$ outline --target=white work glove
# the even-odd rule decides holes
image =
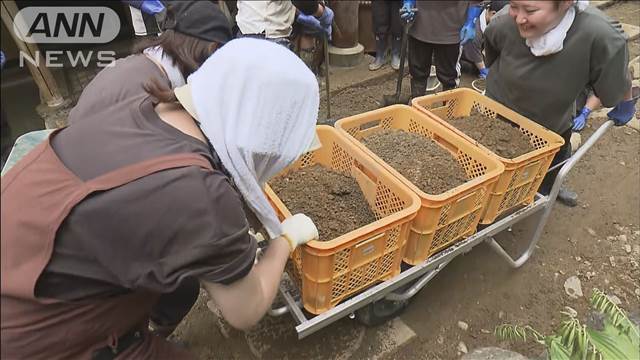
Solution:
[[[317,228],[311,219],[304,214],[298,213],[289,218],[285,219],[281,224],[283,231],[282,235],[289,243],[291,251],[293,252],[297,246],[319,238],[319,236]]]

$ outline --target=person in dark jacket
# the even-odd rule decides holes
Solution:
[[[508,1],[496,0],[492,0],[482,8],[484,9],[478,18],[475,25],[476,27],[475,38],[464,45],[461,60],[460,58],[461,71],[479,76],[480,78],[485,79],[488,73],[488,69],[484,63],[484,33],[493,16],[505,6],[508,4]]]
[[[409,71],[411,75],[411,94],[413,98],[425,95],[428,79],[433,59],[435,59],[436,75],[445,90],[453,89],[459,85],[460,69],[459,61],[462,53],[462,46],[473,39],[476,35],[475,24],[482,10],[477,1],[423,1],[405,0],[401,9],[401,18],[410,23],[408,44],[409,48]]]

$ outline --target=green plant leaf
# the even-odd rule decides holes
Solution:
[[[586,330],[589,340],[601,355],[604,360],[637,360],[640,356],[638,344],[633,342],[632,338],[620,332],[618,328],[608,319],[605,323],[605,329],[602,331],[598,331],[594,329],[588,328]]]
[[[550,359],[551,360],[571,360],[571,354],[570,350],[565,347],[562,343],[561,338],[558,336],[549,337],[548,335],[547,340],[547,347]]]
[[[632,339],[632,342],[636,343],[640,343],[640,328],[630,321],[625,312],[610,300],[608,296],[605,293],[598,289],[594,289],[590,301],[592,308],[608,316],[614,326],[621,330],[628,332]]]

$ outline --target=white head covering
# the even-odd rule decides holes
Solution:
[[[196,71],[187,78],[188,85],[176,90],[179,100],[199,120],[202,130],[211,142],[223,164],[230,174],[243,197],[265,227],[271,237],[276,237],[282,234],[280,223],[275,212],[264,195],[262,189],[266,182],[296,160],[315,143],[315,129],[319,105],[319,91],[316,77],[297,56],[286,48],[269,41],[249,38],[241,38],[230,42],[216,52]],[[184,88],[190,89],[192,104],[184,100]]]
[[[567,33],[571,26],[575,18],[577,12],[585,10],[589,5],[589,0],[575,0],[575,6],[570,7],[561,21],[557,26],[541,36],[533,39],[526,39],[526,44],[530,49],[533,55],[538,56],[545,56],[560,52],[563,48],[563,43]]]

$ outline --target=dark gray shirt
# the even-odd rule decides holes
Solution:
[[[606,15],[596,8],[590,7],[578,13],[566,36],[562,51],[547,56],[537,57],[532,54],[524,39],[520,35],[514,21],[509,15],[494,17],[485,32],[486,65],[490,68],[487,84],[487,95],[515,111],[557,133],[561,134],[571,127],[575,99],[589,85],[607,108],[619,104],[630,85],[630,79],[627,68],[628,64],[628,50],[625,36]],[[501,13],[509,10],[505,7]]]
[[[416,39],[424,42],[438,44],[456,44],[460,42],[460,31],[466,19],[467,8],[476,2],[463,1],[461,0],[430,1],[417,1],[416,5],[418,10],[415,16],[415,20],[408,33]]]
[[[226,176],[220,171],[208,172],[196,167],[186,167],[158,172],[114,189],[91,195],[75,207],[58,231],[52,257],[37,285],[36,296],[71,300],[114,295],[129,291],[144,290],[160,293],[173,292],[187,276],[217,283],[230,283],[246,275],[253,265],[257,244],[248,234],[248,226],[241,199]],[[154,111],[154,103],[141,86],[153,76],[168,85],[168,80],[157,66],[143,55],[137,55],[116,61],[115,67],[105,69],[86,87],[69,118],[70,126],[53,138],[52,144],[56,153],[67,167],[84,181],[124,166],[160,156],[188,152],[201,154],[220,169],[217,159],[206,144],[182,132],[161,120]]]

